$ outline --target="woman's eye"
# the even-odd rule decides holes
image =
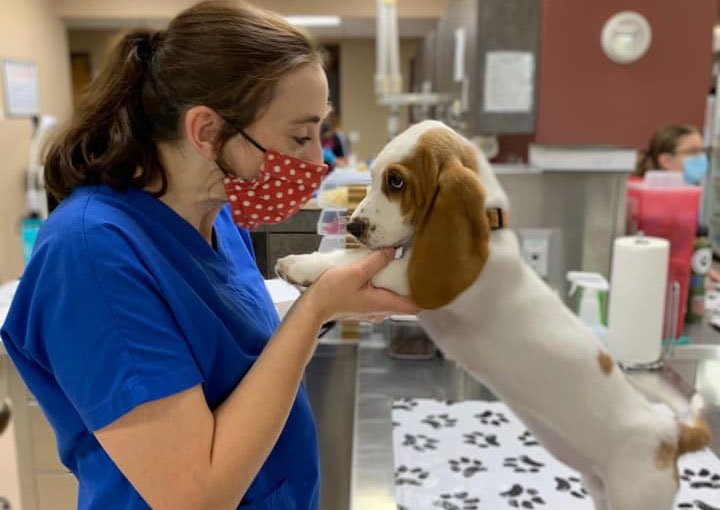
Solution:
[[[393,173],[389,174],[387,182],[391,190],[395,191],[400,190],[404,187],[404,181],[401,176]]]
[[[310,142],[313,139],[310,137],[305,136],[307,137],[293,137],[293,138],[297,144],[298,143],[301,146],[303,146]]]

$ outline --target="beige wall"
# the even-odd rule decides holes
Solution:
[[[66,120],[71,111],[71,88],[67,41],[64,26],[54,12],[52,0],[3,0],[0,21],[0,57],[34,61],[39,64],[40,88],[40,105],[43,113],[55,115],[62,121]],[[22,269],[22,255],[18,227],[18,223],[25,213],[24,200],[24,181],[31,131],[30,121],[26,119],[1,119],[0,124],[0,152],[2,156],[0,175],[0,282],[19,276]]]
[[[377,104],[374,89],[375,59],[375,39],[345,40],[340,43],[340,68],[342,129],[347,133],[358,131],[361,140],[350,149],[362,160],[373,158],[387,141],[387,129],[388,109]],[[404,90],[409,90],[410,68],[410,61],[415,54],[418,44],[417,40],[402,40],[400,46]],[[401,130],[407,125],[407,108],[401,108]]]

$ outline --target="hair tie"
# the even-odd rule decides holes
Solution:
[[[164,38],[164,32],[158,31],[153,33],[144,32],[138,33],[135,40],[137,57],[141,60],[146,67],[148,67],[157,51]]]
[[[162,30],[158,30],[151,36],[150,41],[150,50],[152,56],[157,52],[165,37],[166,31]]]

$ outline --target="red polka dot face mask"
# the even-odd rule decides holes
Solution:
[[[311,197],[319,187],[328,169],[327,165],[300,159],[264,148],[242,131],[242,136],[264,153],[264,162],[259,175],[251,181],[235,177],[226,177],[224,181],[225,190],[229,202],[233,220],[238,226],[251,230],[258,228],[262,224],[271,224],[280,222],[297,212]]]

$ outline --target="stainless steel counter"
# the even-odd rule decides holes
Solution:
[[[467,375],[453,363],[440,358],[429,361],[400,361],[387,357],[383,335],[376,332],[356,344],[337,341],[337,337],[324,340],[308,371],[309,389],[315,411],[325,411],[318,414],[318,424],[321,436],[321,453],[325,478],[322,509],[326,510],[396,510],[394,478],[391,408],[393,399],[404,397],[457,400],[474,399],[496,400],[494,395]],[[705,324],[689,330],[695,341],[694,345],[677,347],[664,369],[655,373],[688,396],[695,390],[702,392],[708,405],[706,416],[713,431],[712,449],[720,454],[720,334]],[[343,417],[354,416],[352,431],[340,431]],[[357,379],[350,373],[353,356],[357,364]],[[349,476],[351,481],[349,494],[342,489],[348,485],[342,481]],[[352,394],[356,394],[356,407],[351,402]],[[335,377],[323,378],[332,370]],[[346,455],[352,451],[351,461]]]

